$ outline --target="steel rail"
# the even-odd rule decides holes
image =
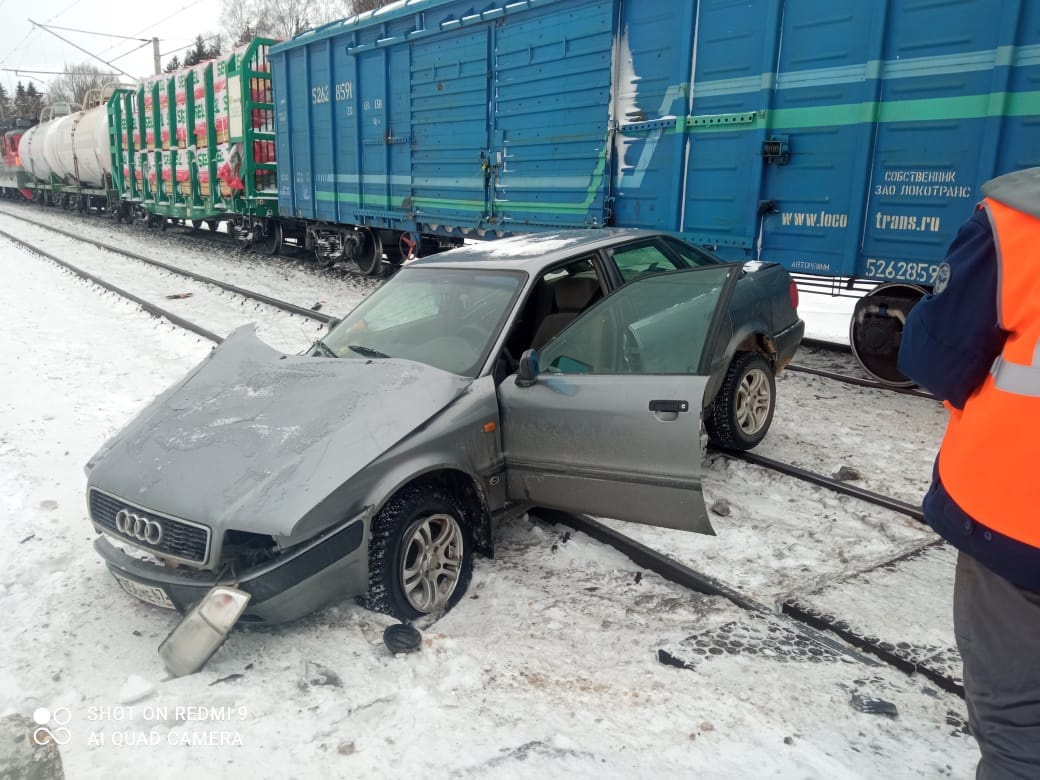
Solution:
[[[745,451],[727,450],[716,450],[721,454],[727,457],[740,460],[784,474],[831,490],[908,516],[923,523],[924,517],[921,509],[906,502],[893,498],[789,464],[774,460],[758,454]]]
[[[76,266],[53,255],[46,251],[8,233],[0,228],[0,235],[13,243],[62,267],[88,281],[136,303],[144,310],[154,316],[165,318],[173,324],[197,334],[218,344],[222,343],[224,338],[186,319],[181,317],[81,269]]]
[[[193,242],[199,242],[211,246],[215,245],[246,251],[260,258],[269,259],[275,256],[249,247],[244,247],[229,235],[214,231],[194,232],[182,232],[166,233],[166,227],[160,230],[173,240],[189,245]],[[383,276],[374,276],[341,265],[334,268],[323,269],[335,277],[340,274],[361,279],[377,285],[383,280]],[[0,208],[0,214],[50,229],[50,226]],[[80,212],[64,211],[66,217],[78,219],[83,218],[89,223],[93,220]],[[285,259],[292,260],[288,255],[279,255]],[[392,275],[394,268],[387,276]]]
[[[131,259],[148,264],[166,271],[187,277],[199,282],[212,285],[224,290],[271,306],[287,312],[299,315],[328,324],[334,320],[333,316],[322,313],[223,281],[144,256],[132,251],[111,245],[101,241],[83,237],[57,227],[43,224],[31,219],[0,210],[3,215],[26,222],[35,226]]]
[[[786,370],[813,375],[853,385],[899,393],[933,400],[937,400],[935,396],[927,391],[912,387],[895,387],[876,381],[796,364],[788,364]]]
[[[565,525],[611,547],[626,556],[637,565],[687,589],[703,594],[723,597],[745,611],[766,615],[777,615],[777,610],[748,597],[727,585],[641,543],[588,516],[553,510],[537,509],[537,516],[555,524]],[[797,624],[799,632],[816,643],[869,666],[889,665],[908,674],[920,674],[943,690],[964,698],[964,686],[948,676],[896,654],[880,641],[872,641],[827,618],[810,612],[798,605],[793,598],[779,604],[779,613],[788,617]],[[678,666],[686,665],[661,648],[658,654],[660,662]],[[932,546],[934,542],[878,565],[878,567],[911,557]]]
[[[537,514],[551,522],[569,526],[621,552],[638,565],[692,591],[724,597],[745,611],[775,614],[776,610],[754,600],[719,580],[699,572],[587,516],[551,510],[538,509]],[[877,664],[873,658],[904,672],[920,674],[945,691],[964,697],[963,685],[950,677],[896,653],[879,640],[873,641],[850,630],[847,625],[812,612],[799,604],[795,595],[778,604],[779,611],[799,624],[810,639],[864,662],[864,653],[872,657],[865,662]],[[923,521],[923,514],[920,509],[904,502],[803,469],[748,452],[720,451],[723,455],[764,467]],[[859,576],[882,567],[910,559],[933,547],[942,544],[941,540],[934,540],[846,576]],[[682,665],[663,650],[660,650],[662,662]],[[859,652],[851,653],[847,648],[826,635],[836,636]]]

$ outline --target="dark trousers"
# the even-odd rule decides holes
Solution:
[[[954,622],[957,644],[964,663],[964,679],[970,727],[979,745],[982,756],[975,776],[980,780],[1003,780],[1008,779],[1037,780],[1040,776],[1040,594],[1019,588],[961,552],[957,561],[954,600]]]

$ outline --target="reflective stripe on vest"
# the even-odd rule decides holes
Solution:
[[[996,358],[990,372],[994,378],[995,386],[1002,391],[1019,395],[1033,397],[1040,397],[1040,342],[1034,351],[1032,364],[1026,365],[1010,362],[1001,355]]]

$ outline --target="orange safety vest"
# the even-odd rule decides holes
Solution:
[[[981,387],[970,396],[961,411],[950,407],[951,418],[939,453],[938,467],[943,486],[959,507],[988,528],[1031,546],[1040,548],[1040,484],[1034,484],[1040,459],[1040,248],[1040,219],[987,197],[983,202],[993,229],[999,267],[997,298],[999,326],[1009,333],[1005,345]]]

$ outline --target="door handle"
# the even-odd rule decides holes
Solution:
[[[680,413],[689,411],[689,403],[684,400],[651,400],[649,403],[649,411],[661,413]]]

